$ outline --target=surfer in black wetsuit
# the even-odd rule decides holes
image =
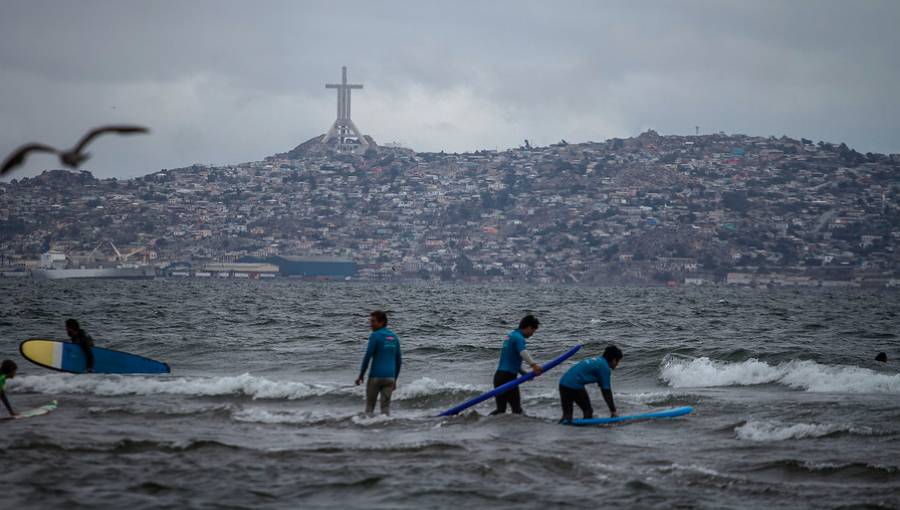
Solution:
[[[16,416],[8,400],[4,389],[6,380],[16,377],[17,367],[16,363],[8,359],[3,361],[0,367],[0,399],[8,411],[11,416]]]
[[[86,373],[92,373],[94,362],[93,354],[91,349],[94,345],[92,337],[83,330],[76,319],[72,318],[65,321],[66,332],[73,343],[79,345],[82,349],[85,356],[86,366]]]
[[[521,319],[518,329],[513,331],[506,337],[501,350],[500,360],[493,379],[495,389],[515,380],[519,374],[525,374],[521,367],[523,360],[531,366],[536,377],[541,375],[543,368],[532,359],[526,348],[526,339],[531,338],[540,325],[540,321],[533,315],[528,315]],[[518,386],[496,396],[496,408],[490,415],[505,414],[508,404],[514,414],[522,414],[521,398]]]
[[[573,404],[577,404],[581,409],[585,419],[593,419],[593,410],[586,385],[597,383],[608,406],[612,417],[619,417],[613,398],[611,387],[611,372],[616,368],[623,357],[622,351],[617,346],[608,346],[602,356],[581,361],[569,369],[560,380],[559,391],[563,413],[560,423],[572,422]]]

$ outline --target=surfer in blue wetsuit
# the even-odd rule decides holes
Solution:
[[[381,395],[381,412],[385,415],[389,415],[392,392],[397,389],[396,381],[400,372],[402,361],[400,342],[395,333],[386,328],[388,320],[384,311],[377,310],[370,313],[370,326],[372,331],[358,377],[354,383],[358,386],[363,382],[366,371],[371,360],[372,366],[366,388],[366,412],[370,413],[374,411],[375,404],[379,394]]]
[[[93,353],[91,349],[94,345],[92,337],[83,330],[76,319],[72,318],[65,321],[66,332],[73,343],[79,345],[84,353],[86,364],[86,373],[92,373],[93,369],[94,361]]]
[[[519,327],[508,335],[504,341],[497,370],[494,375],[493,384],[496,388],[516,379],[520,373],[525,374],[521,367],[523,360],[530,366],[536,376],[542,375],[542,367],[535,362],[527,351],[526,344],[526,339],[531,337],[536,331],[540,324],[539,320],[532,315],[526,315],[520,322]],[[519,388],[517,386],[495,397],[497,408],[490,415],[504,414],[508,405],[514,414],[521,414],[523,411],[520,403],[521,399]]]
[[[17,366],[14,361],[7,359],[0,364],[0,399],[8,411],[11,416],[16,416],[7,398],[5,391],[5,384],[7,379],[11,379],[15,377],[17,370]]]
[[[608,346],[602,356],[581,361],[569,369],[561,378],[559,384],[559,390],[563,415],[559,423],[566,423],[571,421],[573,417],[573,404],[577,404],[583,413],[584,419],[593,419],[593,411],[589,395],[586,389],[587,384],[597,383],[608,406],[612,417],[619,417],[615,406],[611,389],[611,371],[617,367],[623,356],[621,350],[615,346]]]

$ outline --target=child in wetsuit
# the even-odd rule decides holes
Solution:
[[[17,370],[17,364],[9,359],[3,361],[0,367],[0,399],[8,411],[11,416],[16,416],[8,400],[4,389],[6,380],[15,377]]]
[[[93,373],[94,360],[93,353],[91,348],[94,344],[92,337],[83,330],[76,319],[70,318],[65,321],[65,327],[68,335],[73,343],[77,344],[81,347],[85,357],[86,367],[86,373]]]

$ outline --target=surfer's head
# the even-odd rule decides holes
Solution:
[[[519,323],[518,329],[524,338],[529,338],[535,333],[538,328],[540,324],[538,319],[532,315],[526,315]]]
[[[380,329],[387,326],[388,320],[387,316],[385,312],[381,310],[376,310],[370,313],[370,323],[373,331]]]
[[[877,361],[883,362],[887,362],[887,356],[885,352],[879,352],[875,359]]]
[[[15,375],[17,370],[17,366],[15,362],[8,359],[4,360],[0,366],[0,375],[4,375],[8,378],[13,378]]]
[[[522,318],[519,324],[518,329],[522,330],[527,328],[531,328],[535,330],[539,327],[540,323],[538,319],[533,315],[529,314]]]
[[[81,331],[81,324],[78,324],[78,321],[74,319],[66,319],[66,332],[71,336]]]
[[[618,347],[614,345],[609,345],[605,350],[602,356],[607,362],[611,368],[615,368],[623,357],[623,353]]]

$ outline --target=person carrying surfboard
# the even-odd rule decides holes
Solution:
[[[0,364],[0,399],[8,411],[11,417],[16,415],[9,402],[4,389],[6,380],[14,378],[17,371],[17,366],[14,361],[7,359]]]
[[[380,407],[382,414],[389,415],[392,392],[397,389],[396,381],[400,372],[402,361],[401,349],[399,340],[394,332],[386,328],[388,320],[385,312],[377,310],[370,313],[370,326],[372,330],[358,377],[354,383],[358,386],[363,382],[365,374],[371,360],[372,367],[366,389],[366,413],[372,413],[380,393],[381,401]]]
[[[615,369],[623,357],[621,350],[612,344],[606,348],[602,356],[581,361],[569,369],[561,378],[559,384],[559,391],[563,415],[560,423],[572,422],[573,416],[573,404],[577,404],[582,411],[585,419],[593,419],[593,411],[589,395],[586,389],[587,384],[597,383],[608,406],[612,417],[619,417],[614,402],[611,387],[611,371]]]
[[[534,335],[540,324],[537,318],[529,314],[522,318],[517,329],[510,333],[504,341],[498,366],[493,379],[493,384],[495,388],[499,387],[516,379],[520,373],[525,374],[521,367],[523,360],[532,368],[535,376],[539,376],[543,371],[542,367],[535,362],[527,351],[526,339]],[[519,388],[516,386],[510,390],[500,394],[495,397],[497,408],[490,415],[504,414],[508,405],[514,414],[522,414],[521,399]]]
[[[86,365],[86,373],[93,373],[94,360],[93,353],[91,349],[94,345],[92,337],[83,330],[76,319],[70,318],[65,321],[66,332],[72,342],[78,345],[82,348],[85,357]]]

